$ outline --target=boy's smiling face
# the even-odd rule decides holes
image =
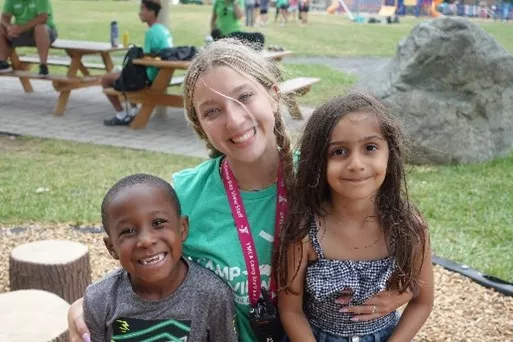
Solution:
[[[180,259],[182,255],[182,243],[187,236],[188,226],[187,218],[179,216],[177,206],[172,200],[166,190],[154,184],[139,184],[124,189],[115,195],[106,207],[106,212],[108,220],[107,229],[108,235],[105,239],[106,246],[112,256],[120,261],[121,265],[130,275],[133,288],[139,294],[157,291],[161,293],[173,292],[181,284],[184,264]]]

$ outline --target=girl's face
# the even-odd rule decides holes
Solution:
[[[278,103],[256,79],[244,76],[230,67],[224,66],[217,66],[207,71],[199,77],[194,90],[194,105],[200,124],[208,139],[215,148],[232,160],[248,163],[257,161],[272,149],[276,149],[276,139],[274,134],[275,120],[275,113],[278,109]]]
[[[327,161],[327,181],[334,196],[355,200],[368,199],[375,197],[386,176],[389,154],[388,144],[381,131],[380,124],[376,116],[366,112],[348,113],[341,118],[333,130],[329,142]]]

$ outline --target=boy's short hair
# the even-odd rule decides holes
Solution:
[[[106,209],[114,197],[122,191],[137,185],[151,185],[159,187],[166,192],[171,203],[175,205],[178,217],[181,217],[181,206],[177,195],[173,187],[166,181],[156,176],[140,173],[142,174],[135,174],[127,176],[116,182],[107,192],[101,204],[101,211],[102,223],[105,231],[109,234],[107,227],[108,222],[107,211]]]
[[[157,18],[161,9],[161,4],[160,0],[142,0],[142,3],[147,9],[155,12],[155,15]]]

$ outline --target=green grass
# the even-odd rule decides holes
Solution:
[[[44,140],[19,137],[10,142],[5,136],[0,136],[0,201],[2,208],[0,212],[0,224],[14,224],[32,222],[52,223],[57,222],[68,222],[76,224],[100,221],[99,210],[101,201],[105,193],[114,182],[126,175],[139,172],[151,173],[169,180],[172,173],[183,168],[197,165],[201,159],[173,155],[99,146],[54,140]],[[48,192],[36,193],[37,188],[48,188]]]
[[[430,18],[401,18],[401,23],[392,25],[374,25],[353,23],[344,16],[326,15],[322,13],[311,13],[309,25],[302,27],[292,24],[282,27],[274,23],[262,28],[253,28],[265,34],[268,44],[280,44],[300,55],[347,56],[391,56],[395,54],[397,44],[401,38],[407,36],[413,27],[424,20],[430,20]],[[86,1],[52,0],[56,23],[60,38],[102,41],[109,42],[110,22],[114,20],[118,21],[121,37],[124,32],[128,32],[131,42],[142,44],[146,27],[140,22],[137,14],[139,2],[135,1]],[[170,27],[176,45],[202,45],[204,37],[208,34],[211,6],[181,5],[170,7]],[[511,39],[511,25],[494,21],[476,20],[475,22],[499,41],[508,51],[513,52],[513,39]],[[272,8],[269,15],[273,19],[274,12]]]
[[[175,171],[198,164],[200,159],[176,156],[163,153],[157,153],[51,140],[19,137],[12,141],[0,135],[0,202],[2,206],[0,213],[0,225],[13,225],[37,222],[48,224],[55,223],[83,224],[100,222],[99,206],[102,198],[108,187],[121,177],[136,172],[146,172],[155,174],[167,179]],[[444,166],[414,167],[409,177],[411,196],[423,211],[430,225],[433,249],[436,254],[467,264],[484,272],[498,276],[513,282],[513,265],[511,261],[511,247],[513,243],[513,186],[510,175],[513,168],[513,153],[507,157],[481,164],[462,166]],[[49,188],[48,192],[35,193],[37,188]]]

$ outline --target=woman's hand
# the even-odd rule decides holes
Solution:
[[[83,297],[73,302],[68,312],[68,318],[69,340],[71,342],[91,342],[90,337],[90,333],[85,323],[83,313]]]
[[[366,300],[363,305],[356,306],[343,306],[340,311],[354,314],[353,321],[367,321],[382,317],[392,312],[410,301],[412,297],[411,292],[404,292],[402,295],[395,291],[382,291]],[[339,304],[347,305],[347,300],[343,297],[336,300]]]

